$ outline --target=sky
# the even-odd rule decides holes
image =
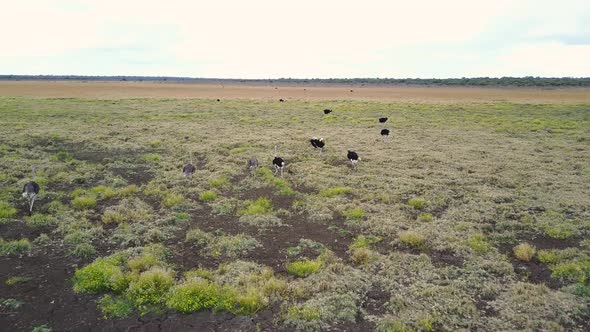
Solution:
[[[5,0],[0,5],[0,74],[41,75],[121,75],[226,78],[340,78],[363,77],[403,78],[496,77],[509,76],[590,77],[590,1],[586,0],[406,0],[300,0],[292,1],[270,0],[176,0],[157,1],[145,0]]]

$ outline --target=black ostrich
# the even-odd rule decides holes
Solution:
[[[273,165],[275,170],[273,174],[277,174],[277,172],[281,172],[280,173],[281,178],[283,175],[283,171],[285,164],[285,162],[281,157],[275,156],[272,162]]]
[[[349,150],[347,152],[347,157],[353,167],[356,167],[357,163],[361,160],[357,153],[353,151]]]
[[[285,102],[285,100],[283,99],[279,99],[279,102]]]
[[[319,138],[313,137],[310,141],[311,145],[315,148],[313,149],[319,149],[320,151],[320,153],[322,153],[325,145],[324,139],[323,138]]]
[[[381,117],[377,120],[379,120],[379,123],[383,124],[387,122],[388,121],[388,117]]]
[[[27,183],[23,186],[22,194],[23,198],[27,198],[29,205],[29,214],[31,214],[35,200],[40,191],[40,186],[34,180]],[[35,174],[36,170],[35,166],[32,167],[33,179],[35,179]]]
[[[385,137],[389,136],[390,132],[390,131],[391,130],[387,129],[383,128],[385,129],[381,129],[380,133],[382,137],[383,135],[384,139]]]
[[[330,109],[324,109],[324,111],[323,111],[325,115],[332,113],[332,110]]]

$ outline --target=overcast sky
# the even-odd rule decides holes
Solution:
[[[430,0],[393,1],[389,0],[318,0],[270,1],[248,0],[168,0],[164,1],[106,0],[4,0],[0,5],[0,74],[56,74],[178,76],[228,78],[248,78],[411,77],[430,78],[491,76],[590,76],[590,0]]]

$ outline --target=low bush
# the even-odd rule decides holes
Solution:
[[[407,246],[414,248],[423,248],[426,242],[426,237],[423,235],[417,232],[413,231],[404,231],[399,234],[399,238],[400,242]]]
[[[11,206],[9,203],[5,202],[0,202],[0,224],[2,219],[6,219],[13,218],[17,213],[17,209]]]
[[[512,249],[516,258],[522,261],[529,262],[534,256],[536,252],[536,251],[535,247],[527,243],[522,243]]]
[[[75,198],[74,198],[71,203],[74,208],[78,210],[82,210],[94,208],[96,205],[97,201],[95,197],[91,196],[79,196]]]
[[[241,215],[260,215],[271,214],[273,211],[272,204],[270,199],[263,197],[259,197],[256,201],[248,200],[245,201],[245,208],[238,213]]]
[[[17,255],[28,253],[31,249],[31,245],[28,239],[25,238],[18,240],[7,241],[1,238],[0,239],[0,256]]]
[[[321,197],[332,197],[342,195],[352,194],[353,192],[352,188],[346,187],[334,187],[332,188],[326,189],[321,191],[318,195]]]
[[[133,304],[128,300],[122,297],[117,297],[106,294],[98,301],[98,305],[102,312],[105,319],[126,317],[133,313]]]
[[[205,191],[199,195],[199,199],[204,202],[209,202],[215,200],[218,196],[216,192],[212,191]]]
[[[426,202],[424,198],[419,197],[415,197],[408,200],[408,205],[409,205],[415,209],[421,209],[425,207],[426,206]]]
[[[166,303],[168,307],[183,313],[187,313],[196,312],[204,309],[227,310],[233,310],[235,299],[234,291],[228,287],[222,287],[218,285],[202,279],[203,280],[189,280],[172,288]]]
[[[306,277],[313,273],[316,273],[320,271],[323,265],[321,261],[317,260],[311,260],[306,259],[298,261],[292,262],[287,264],[286,267],[288,273],[299,277]]]

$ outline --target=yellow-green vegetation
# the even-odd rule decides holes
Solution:
[[[10,286],[18,284],[27,282],[31,280],[31,278],[30,277],[20,276],[13,276],[6,279],[5,282],[6,285]]]
[[[12,207],[9,203],[0,201],[0,222],[1,224],[3,219],[13,218],[17,213],[17,212],[16,208]]]
[[[531,261],[534,256],[536,252],[536,248],[533,246],[527,243],[522,243],[513,248],[513,251],[516,258],[522,261],[528,262]]]
[[[105,211],[102,217],[102,222],[106,224],[115,223],[115,224],[126,223],[150,220],[153,214],[152,208],[144,202],[138,198],[134,198],[132,199],[124,199],[117,205],[111,206],[105,209]]]
[[[250,200],[247,200],[244,202],[245,208],[239,211],[240,215],[260,215],[271,214],[273,211],[272,203],[270,199],[265,197],[260,197],[254,201]]]
[[[415,248],[422,248],[425,246],[426,242],[426,237],[422,234],[418,232],[408,230],[410,231],[404,231],[399,234],[399,241],[403,244],[410,247]]]
[[[209,202],[215,200],[218,196],[216,192],[212,191],[205,191],[199,195],[199,200],[203,201],[204,202]]]
[[[248,235],[240,234],[233,236],[221,234],[214,234],[205,232],[199,229],[193,229],[186,232],[186,241],[194,244],[201,248],[200,252],[204,255],[209,256],[220,256],[237,257],[247,253],[262,245],[254,238]]]
[[[96,198],[92,196],[78,196],[73,199],[71,203],[72,205],[75,209],[80,210],[90,209],[96,206],[97,202]]]
[[[353,192],[352,188],[346,187],[332,187],[334,188],[329,188],[321,191],[319,194],[320,197],[331,197],[343,195],[352,194]]]
[[[409,205],[415,209],[422,209],[426,206],[426,202],[424,198],[420,197],[415,197],[408,200],[408,205]]]
[[[468,240],[468,244],[471,249],[477,253],[481,254],[485,254],[486,253],[491,249],[491,245],[490,244],[486,239],[484,235],[480,233],[476,233],[471,236]]]
[[[16,299],[37,280],[29,265],[47,261],[47,271],[70,272],[54,264],[56,253],[65,267],[77,265],[77,271],[62,277],[73,282],[74,289],[96,302],[103,315],[112,319],[130,314],[129,322],[149,312],[149,319],[163,319],[163,311],[191,312],[211,309],[214,321],[221,310],[236,315],[255,315],[261,329],[309,331],[349,330],[476,331],[579,331],[590,318],[588,267],[590,245],[587,219],[590,173],[588,105],[501,102],[471,103],[460,100],[441,103],[337,100],[279,100],[133,99],[64,99],[0,98],[0,113],[4,126],[0,126],[0,234],[6,269],[3,275],[33,277],[27,284],[6,287]],[[38,165],[36,177],[43,189],[30,217],[19,191],[30,178],[30,165]],[[513,248],[522,243],[536,244],[538,250],[530,264],[517,264]],[[386,142],[378,139],[378,113],[389,117],[396,133]],[[271,162],[275,146],[288,165],[282,177],[273,174]],[[28,294],[23,317],[28,317],[43,299],[34,288]],[[313,135],[329,135],[326,149],[320,156],[307,142]],[[181,169],[191,153],[199,171],[190,179],[184,178]],[[345,155],[348,148],[356,150],[363,160],[353,170]],[[95,328],[120,329],[122,320],[100,321]],[[260,167],[253,173],[245,166],[250,154],[259,159]],[[13,242],[26,238],[33,243],[16,250]],[[68,330],[63,322],[51,322],[55,330]],[[10,319],[5,330],[22,330]],[[323,108],[335,109],[331,116],[322,115]],[[87,307],[74,306],[72,315]]]
[[[286,268],[288,273],[300,277],[306,277],[313,273],[317,273],[322,268],[323,264],[322,260],[317,259],[313,260],[306,259],[297,261],[287,263]]]
[[[28,253],[31,249],[31,245],[28,239],[25,238],[18,240],[7,241],[1,238],[0,239],[0,256],[17,255]]]

